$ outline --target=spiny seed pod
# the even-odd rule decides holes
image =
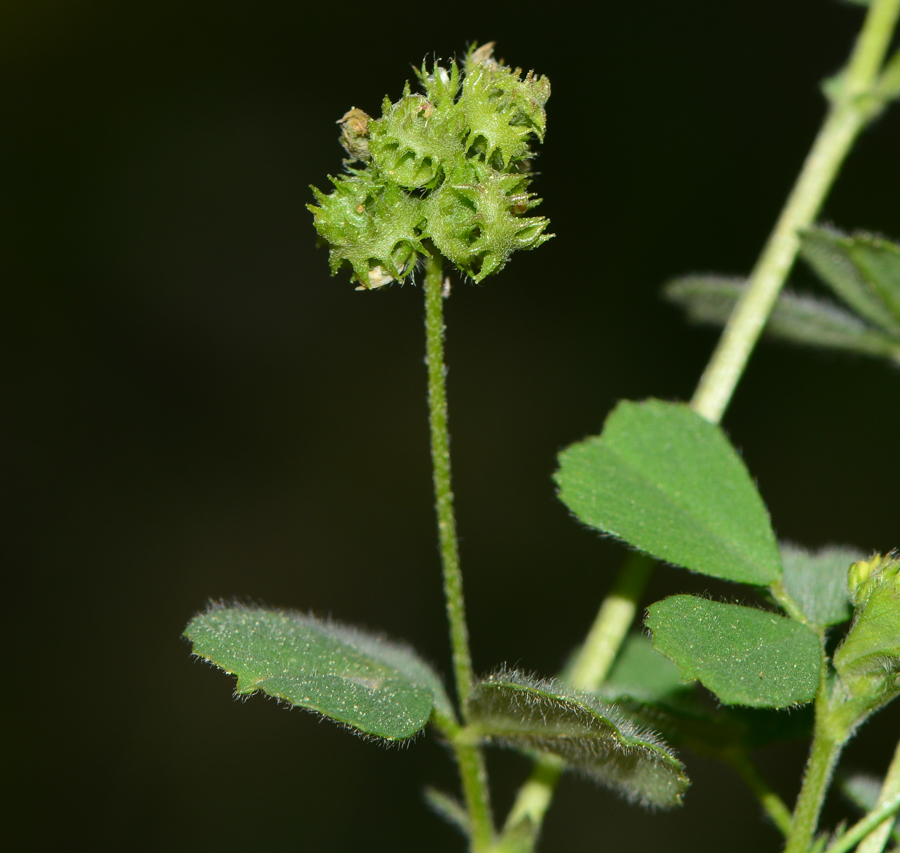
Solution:
[[[322,242],[330,246],[330,266],[333,275],[346,261],[350,264],[361,289],[371,289],[405,277],[412,272],[418,253],[428,254],[421,242],[421,228],[424,224],[421,198],[405,193],[397,184],[375,182],[364,172],[345,177],[330,178],[336,190],[328,196],[312,186],[318,205],[306,205],[314,213],[314,224]]]
[[[460,112],[449,93],[454,87],[450,84],[442,106],[423,95],[411,94],[408,83],[402,99],[394,105],[385,97],[382,119],[370,123],[370,147],[375,164],[382,176],[406,188],[413,189],[436,186],[463,156],[463,141],[465,126]],[[453,72],[458,90],[458,72],[454,63]]]
[[[525,217],[521,215],[540,202],[526,191],[529,181],[526,174],[501,173],[483,164],[470,161],[456,171],[426,202],[428,232],[436,247],[461,270],[478,282],[505,265],[515,250],[536,248],[553,235],[543,234],[550,221],[542,217]]]
[[[434,246],[475,282],[502,268],[516,249],[532,249],[549,239],[546,218],[523,216],[539,202],[528,190],[531,137],[543,140],[546,127],[545,105],[551,90],[546,78],[509,70],[493,59],[493,43],[470,49],[463,64],[464,74],[454,61],[447,69],[435,63],[430,71],[425,64],[415,71],[425,94],[412,93],[408,82],[401,98],[396,104],[385,98],[381,119],[374,119],[358,108],[351,109],[340,119],[341,143],[351,159],[344,162],[349,174],[331,181],[336,188],[329,196],[313,188],[317,204],[309,205],[321,242],[330,246],[330,266],[333,274],[347,262],[361,289],[373,289],[394,280],[402,281],[410,275],[419,256]],[[359,160],[360,168],[349,166]]]
[[[469,61],[459,105],[462,109],[469,132],[467,148],[495,168],[508,169],[514,161],[524,159],[530,155],[529,139],[532,132],[542,142],[546,129],[546,115],[544,107],[550,95],[550,84],[546,77],[535,78],[532,71],[520,80],[521,69],[512,71],[489,59],[473,66]]]

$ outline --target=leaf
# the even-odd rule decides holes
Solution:
[[[517,672],[502,671],[475,685],[468,707],[468,720],[476,732],[492,741],[526,751],[557,755],[572,768],[580,770],[596,781],[646,805],[669,807],[679,804],[689,782],[682,765],[659,737],[632,724],[612,707],[589,695],[575,692],[556,681],[528,678]]]
[[[365,734],[395,742],[415,735],[427,723],[434,706],[450,716],[454,713],[438,676],[407,647],[352,628],[294,612],[219,603],[193,618],[184,633],[193,643],[193,653],[238,678],[235,694],[248,695],[258,691],[320,714]]]
[[[680,706],[693,706],[696,690],[682,681],[680,668],[668,658],[653,648],[650,638],[643,634],[634,632],[627,636],[617,656],[614,664],[602,687],[605,692],[616,693],[651,702]]]
[[[861,232],[848,236],[833,228],[809,228],[801,234],[801,253],[823,281],[859,315],[894,337],[900,337],[900,247],[886,240]]]
[[[900,558],[890,555],[885,557],[877,556],[871,560],[854,564],[850,573],[850,587],[856,603],[856,613],[850,630],[835,652],[833,659],[835,669],[852,697],[862,701],[868,710],[881,706],[900,693]]]
[[[877,357],[900,358],[900,338],[892,338],[862,322],[858,317],[830,301],[803,294],[783,292],[776,303],[765,328],[766,335],[796,344],[825,348],[846,350]],[[666,284],[663,291],[665,298],[685,309],[689,322],[724,326],[746,287],[744,280],[707,275],[695,275],[675,279]]]
[[[672,745],[689,749],[697,754],[721,756],[737,746],[746,749],[808,737],[812,727],[811,706],[790,712],[713,705],[695,682],[689,685],[682,683],[680,669],[675,663],[653,648],[650,639],[643,634],[632,633],[626,640],[607,679],[598,691],[600,698],[615,704],[618,709],[639,724],[657,731]]]
[[[784,570],[783,581],[787,592],[811,623],[824,627],[840,624],[851,619],[852,609],[846,576],[851,565],[865,556],[860,550],[845,546],[827,546],[814,553],[790,543],[781,543],[781,551]]]
[[[555,476],[561,499],[582,522],[622,539],[657,558],[723,579],[761,585],[775,581],[781,574],[780,557],[767,512],[745,466],[721,430],[684,405],[650,400],[642,403],[620,402],[606,420],[602,435],[568,447],[559,457],[560,467]]]
[[[650,606],[645,622],[653,633],[653,646],[678,664],[685,680],[697,679],[727,705],[779,708],[807,703],[815,697],[820,673],[820,644],[818,636],[807,626],[773,613],[742,606],[715,602],[689,595],[676,595]]]

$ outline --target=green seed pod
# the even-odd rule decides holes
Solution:
[[[471,60],[466,65],[467,71],[459,104],[462,109],[469,132],[467,147],[470,157],[474,154],[498,169],[508,169],[513,162],[530,156],[529,141],[532,133],[543,142],[546,128],[545,105],[550,95],[550,83],[546,77],[535,77],[531,71],[521,80],[521,69],[511,70],[498,64],[489,56],[474,66]]]
[[[521,215],[539,203],[527,189],[529,181],[527,174],[504,174],[478,162],[469,161],[454,172],[426,203],[429,235],[438,249],[462,271],[478,282],[505,265],[515,250],[535,248],[554,236],[543,233],[550,221],[542,217],[525,217]]]
[[[411,94],[408,84],[400,101],[393,105],[386,97],[383,106],[383,118],[370,123],[370,146],[375,165],[386,178],[409,189],[435,187],[464,155],[463,140],[466,130],[461,113],[454,100],[459,84],[458,71],[454,62],[451,75],[437,67],[431,76],[425,75],[427,95]]]
[[[412,272],[418,253],[428,254],[421,242],[423,219],[422,200],[410,195],[394,184],[376,182],[366,173],[358,173],[346,177],[330,178],[336,189],[329,196],[312,187],[319,205],[306,205],[314,213],[314,224],[322,242],[330,246],[330,267],[333,275],[346,261],[350,264],[361,289],[373,289],[394,280],[401,280]]]
[[[539,202],[528,190],[532,135],[543,141],[546,123],[544,107],[551,91],[547,79],[504,67],[492,58],[493,45],[469,50],[462,75],[455,61],[447,69],[437,64],[415,70],[425,94],[412,93],[408,82],[398,103],[385,98],[379,120],[354,107],[340,119],[341,142],[351,159],[344,162],[349,175],[331,179],[336,189],[328,196],[314,188],[317,204],[309,205],[321,243],[329,245],[332,274],[348,262],[361,289],[371,289],[409,276],[417,260],[432,244],[475,282],[502,268],[516,249],[532,249],[549,239],[546,218],[523,216]],[[354,159],[362,164],[358,169],[348,166]]]

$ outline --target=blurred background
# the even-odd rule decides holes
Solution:
[[[863,15],[859,7],[826,0],[594,4],[586,14],[567,4],[375,4],[7,0],[0,11],[0,269],[3,323],[6,655],[4,835],[10,850],[57,850],[79,842],[94,850],[238,851],[258,842],[287,850],[462,851],[462,839],[427,810],[420,795],[426,783],[455,791],[454,766],[431,735],[404,749],[386,750],[259,697],[233,702],[231,678],[191,659],[182,627],[210,598],[237,596],[368,626],[409,641],[444,673],[450,672],[430,483],[421,290],[410,285],[356,293],[346,272],[332,279],[305,206],[342,166],[335,122],[352,105],[377,115],[385,93],[396,99],[415,62],[461,54],[471,40],[497,40],[499,57],[550,77],[549,128],[534,185],[557,238],[477,287],[455,282],[447,308],[450,416],[461,545],[476,670],[485,672],[502,662],[551,675],[581,639],[625,551],[570,520],[550,481],[559,449],[597,431],[618,398],[689,399],[717,334],[688,327],[658,293],[667,277],[689,271],[745,274],[753,264],[825,112],[817,84],[845,60]],[[879,362],[762,344],[723,423],[758,482],[780,536],[811,547],[833,542],[886,550],[900,544],[897,503],[900,372]],[[577,778],[563,782],[546,824],[545,851],[777,850],[779,838],[731,771],[686,755],[693,786],[679,812],[648,814]],[[900,237],[900,107],[862,137],[825,206],[824,220]],[[894,707],[866,726],[847,751],[847,763],[883,772],[900,729]],[[758,761],[786,798],[793,798],[806,753],[799,744],[762,752]],[[647,602],[684,589],[734,599],[743,591],[665,567],[655,577]],[[491,752],[497,811],[503,815],[529,764],[517,755]],[[826,820],[851,816],[835,799]],[[811,275],[798,268],[793,283],[813,287]]]

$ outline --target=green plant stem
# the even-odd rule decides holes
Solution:
[[[788,838],[792,825],[792,814],[781,798],[768,784],[744,751],[736,751],[726,757],[728,762],[742,778],[754,794],[773,823],[784,836]]]
[[[631,553],[622,566],[612,589],[603,602],[593,625],[568,674],[568,679],[576,689],[593,690],[600,686],[610,669],[620,646],[634,621],[639,603],[653,569],[653,560],[645,555]],[[505,831],[509,832],[526,821],[534,827],[536,836],[553,796],[564,766],[558,759],[550,756],[537,759],[529,778],[518,793],[505,825]]]
[[[465,719],[466,704],[474,680],[470,654],[452,493],[443,342],[442,258],[434,251],[426,263],[425,289],[429,416],[434,485],[445,598],[450,631],[456,690],[462,714]],[[487,850],[493,841],[494,831],[484,759],[480,748],[459,738],[451,738],[458,765],[472,829],[472,847],[474,851]]]
[[[693,409],[714,423],[720,421],[795,260],[800,246],[799,231],[812,224],[859,132],[876,114],[863,95],[871,90],[884,60],[900,10],[900,0],[873,0],[841,82],[840,88],[771,235],[749,279],[747,288],[729,320],[692,401]]]
[[[863,838],[871,833],[874,828],[887,825],[889,834],[892,822],[891,818],[900,810],[900,791],[892,797],[881,804],[869,814],[839,837],[834,843],[827,848],[826,853],[848,853]],[[863,849],[861,845],[857,850],[858,853]]]
[[[852,730],[852,725],[848,725],[841,714],[829,708],[829,693],[827,679],[828,664],[823,638],[819,685],[815,702],[815,722],[811,749],[800,793],[794,808],[791,828],[784,853],[807,853],[816,830],[820,813],[837,760]]]
[[[813,222],[858,134],[877,112],[861,97],[874,86],[900,12],[900,0],[873,0],[846,69],[841,95],[832,104],[778,220],[751,275],[746,292],[732,314],[691,401],[692,408],[713,423],[720,422],[798,253],[799,231]],[[613,659],[625,635],[618,633],[627,611],[605,601],[574,666],[574,671],[594,672],[594,683],[582,687],[597,688],[605,675],[604,666],[585,662]],[[520,790],[505,826],[507,832],[526,819],[532,822],[536,837],[562,770],[559,765],[539,760],[525,785]],[[621,569],[610,597],[617,597],[619,589],[630,588],[635,610],[652,572],[644,567],[640,577],[629,559]]]
[[[619,649],[634,621],[640,601],[653,570],[654,561],[648,556],[638,553],[633,553],[628,556],[611,590],[604,600],[569,675],[569,679],[574,687],[581,690],[594,690],[602,684],[611,668]]]
[[[886,803],[896,800],[900,793],[900,742],[898,744],[884,780],[876,809],[883,807]],[[882,853],[886,843],[892,832],[894,820],[886,820],[869,833],[857,848],[857,853]]]

